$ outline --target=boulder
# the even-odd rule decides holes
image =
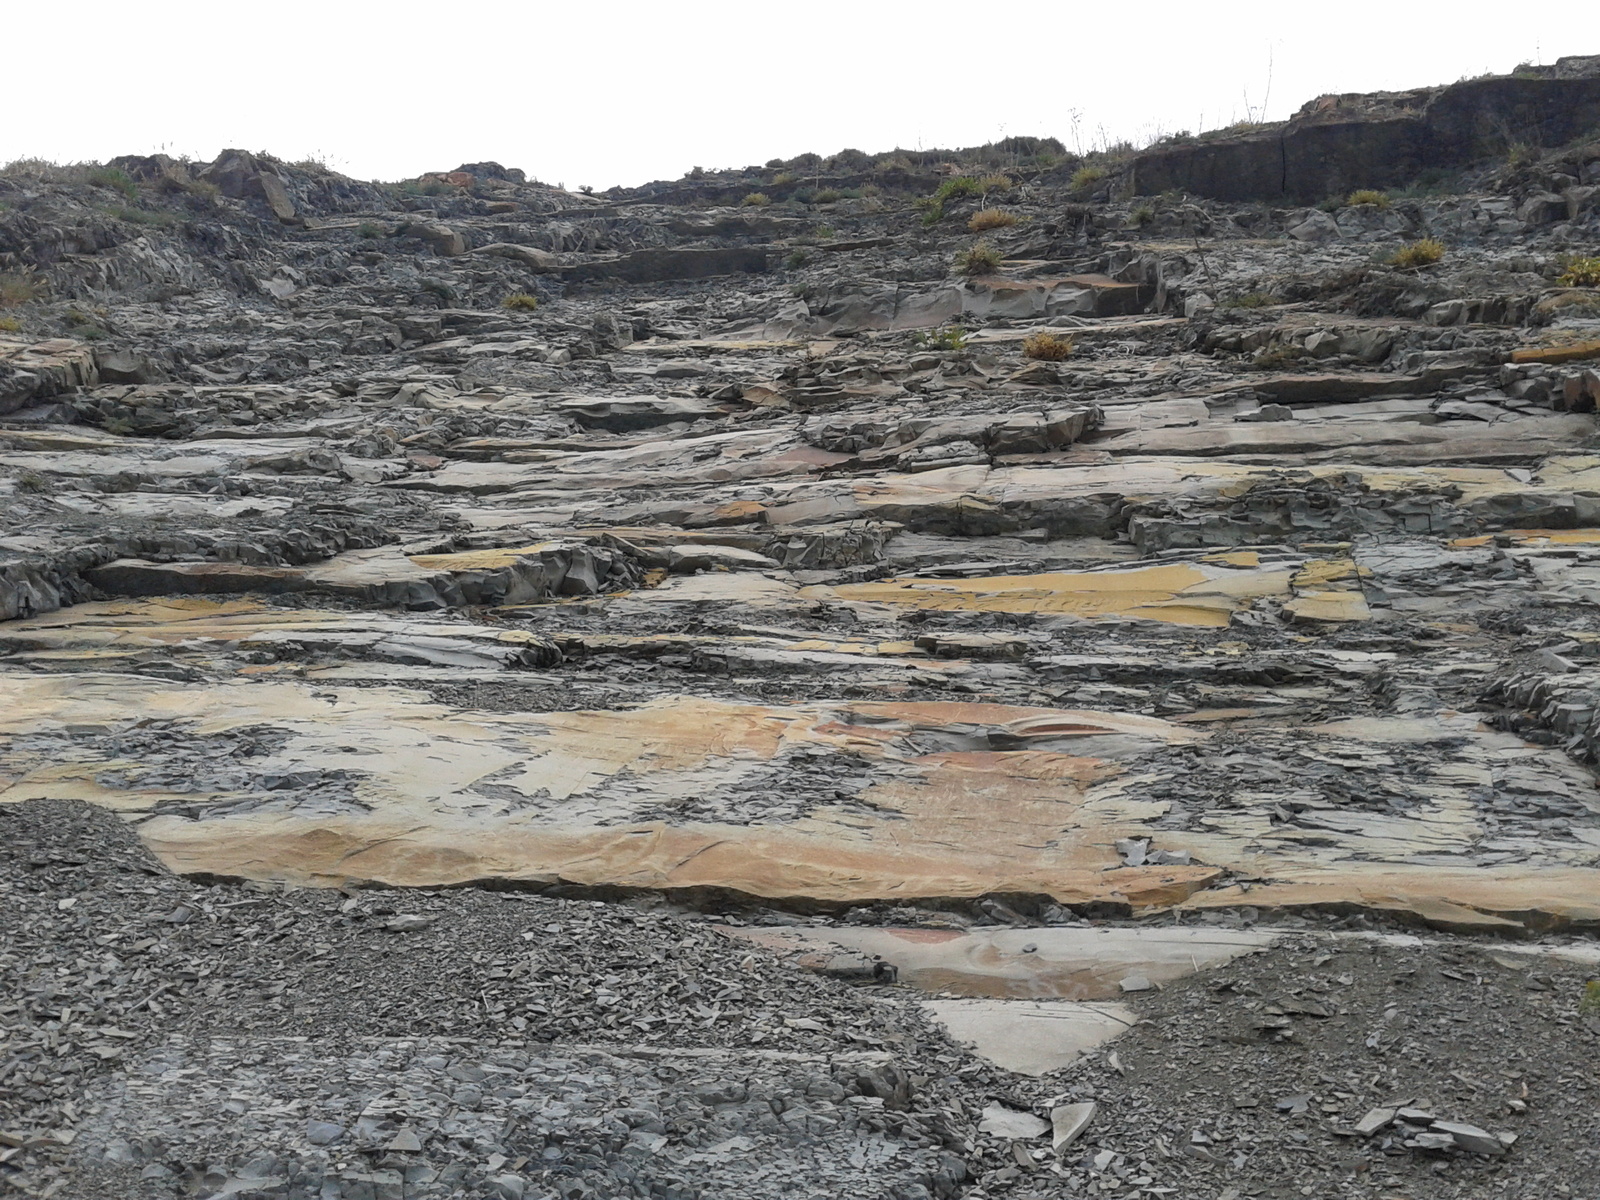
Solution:
[[[1291,224],[1288,229],[1289,236],[1303,242],[1325,242],[1340,239],[1343,235],[1338,224],[1330,214],[1317,209],[1312,209],[1307,211]]]
[[[424,221],[410,223],[401,230],[403,236],[418,238],[423,241],[438,255],[442,257],[458,256],[467,252],[467,243],[463,234],[440,223]]]
[[[516,262],[534,273],[553,273],[560,270],[560,261],[556,255],[538,248],[511,243],[497,242],[473,249],[472,253],[489,255],[508,259]]]

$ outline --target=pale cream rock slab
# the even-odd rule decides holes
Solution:
[[[1135,1024],[1137,1018],[1128,1006],[1112,1003],[971,999],[923,1001],[923,1007],[957,1042],[968,1044],[974,1053],[1007,1071],[1039,1077],[1070,1065],[1085,1052],[1113,1040]]]

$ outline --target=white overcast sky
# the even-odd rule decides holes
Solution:
[[[1424,86],[1566,55],[1600,53],[1600,3],[1557,0],[1510,10],[1478,0],[1172,3],[1161,0],[1097,4],[924,0],[749,0],[384,2],[277,0],[270,3],[4,0],[6,114],[0,118],[0,163],[24,156],[76,162],[158,151],[209,159],[224,146],[266,151],[291,160],[314,157],[357,178],[399,179],[488,159],[548,182],[604,188],[813,152],[967,146],[1014,134],[1055,135],[1070,147],[1220,126],[1251,116],[1278,120],[1318,94]]]

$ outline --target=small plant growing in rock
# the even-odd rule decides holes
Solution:
[[[773,186],[786,186],[792,184],[796,181],[796,177],[793,172],[785,171],[781,171],[773,177],[771,182]]]
[[[1373,189],[1359,189],[1350,193],[1345,201],[1345,206],[1350,207],[1369,205],[1382,209],[1389,209],[1391,202],[1390,198],[1386,193]]]
[[[1563,270],[1557,281],[1561,287],[1600,288],[1600,257],[1581,257],[1575,256],[1565,260],[1562,264]]]
[[[1538,150],[1533,146],[1527,143],[1517,142],[1510,146],[1507,153],[1507,163],[1513,169],[1526,167],[1531,165],[1538,160]]]
[[[805,266],[810,258],[804,249],[795,249],[784,259],[786,268],[790,270],[796,270]]]
[[[0,273],[0,308],[14,308],[37,298],[40,293],[40,286],[31,273],[13,272]]]
[[[770,196],[761,192],[752,192],[744,196],[741,201],[741,206],[750,207],[764,207],[770,205],[772,201]]]
[[[9,332],[18,332],[21,328],[21,323],[17,318],[11,317],[0,318],[0,331]]]
[[[834,203],[842,198],[842,193],[836,189],[823,189],[816,192],[813,197],[813,203],[818,204],[829,204]]]
[[[915,204],[924,210],[923,225],[930,226],[937,223],[945,216],[945,207],[951,200],[982,194],[984,190],[979,179],[967,176],[958,176],[944,181],[931,196],[919,199]]]
[[[1434,238],[1425,238],[1404,246],[1388,259],[1390,265],[1403,269],[1417,269],[1437,263],[1443,258],[1446,248],[1442,242]]]
[[[1041,361],[1058,362],[1067,359],[1073,352],[1075,341],[1071,336],[1062,337],[1045,331],[1040,331],[1025,338],[1022,344],[1023,355],[1027,358]]]
[[[1134,208],[1130,214],[1130,222],[1138,228],[1142,228],[1152,223],[1156,216],[1156,211],[1151,205],[1141,205]]]
[[[17,487],[19,491],[30,493],[42,493],[48,489],[48,483],[43,476],[31,470],[24,470],[17,479]]]
[[[1072,191],[1080,193],[1088,191],[1096,184],[1105,178],[1107,173],[1104,168],[1096,166],[1084,166],[1079,168],[1073,173],[1069,185]]]
[[[176,224],[179,219],[174,213],[157,210],[149,210],[125,205],[110,209],[112,215],[125,222],[155,228],[164,228]]]
[[[993,191],[1005,191],[1013,187],[1014,182],[1010,176],[1002,173],[995,173],[979,178],[978,183],[981,191],[985,193]]]
[[[997,208],[987,208],[975,212],[968,222],[969,231],[976,234],[985,232],[990,230],[1015,226],[1019,220],[1017,216]]]
[[[959,273],[971,277],[993,274],[999,270],[1003,260],[999,251],[987,242],[981,240],[956,255],[953,266]]]
[[[530,312],[538,308],[539,302],[536,296],[526,293],[516,293],[506,297],[502,302],[502,307],[510,311]]]
[[[384,228],[376,222],[365,221],[358,224],[357,235],[363,239],[377,239],[383,237],[385,232]]]
[[[949,328],[932,332],[920,332],[913,334],[912,341],[915,346],[937,351],[956,352],[964,350],[968,343],[968,335],[960,326],[954,326]]]

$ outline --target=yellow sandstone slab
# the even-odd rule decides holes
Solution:
[[[1232,570],[1207,564],[1177,563],[1122,570],[950,579],[904,578],[826,588],[802,588],[799,597],[902,605],[926,610],[1061,613],[1087,618],[1116,617],[1146,619],[1184,625],[1226,627],[1232,614],[1261,597],[1288,595],[1294,570],[1290,566]]]

